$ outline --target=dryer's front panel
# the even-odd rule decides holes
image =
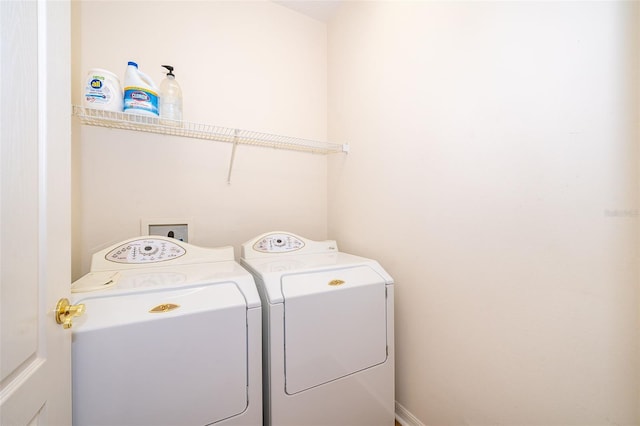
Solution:
[[[285,389],[287,394],[295,394],[355,373],[385,362],[387,358],[386,301],[385,280],[370,267],[362,266],[323,271],[284,275],[281,282],[284,299]]]
[[[144,292],[117,297],[89,296],[79,302],[86,304],[86,314],[74,323],[73,346],[73,387],[74,395],[73,420],[76,425],[199,425],[210,424],[242,413],[247,406],[247,306],[243,296],[235,283],[229,282],[177,290]]]

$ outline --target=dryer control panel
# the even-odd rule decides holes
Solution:
[[[291,233],[285,232],[271,232],[260,235],[241,245],[241,257],[245,259],[260,257],[270,257],[276,255],[288,255],[332,253],[338,252],[338,248],[335,240],[317,241],[309,240]]]
[[[296,251],[304,247],[305,243],[300,239],[290,234],[280,233],[274,233],[263,237],[253,244],[253,248],[259,252],[274,253],[279,253]]]
[[[150,238],[136,240],[130,241],[114,248],[105,255],[105,259],[112,262],[128,264],[140,264],[161,262],[178,258],[186,254],[185,248],[176,243],[162,239]]]

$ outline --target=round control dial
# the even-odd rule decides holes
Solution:
[[[112,262],[128,264],[138,264],[162,262],[178,258],[186,254],[186,250],[181,246],[174,242],[150,238],[145,239],[135,240],[117,247],[110,251],[105,255],[105,259]]]

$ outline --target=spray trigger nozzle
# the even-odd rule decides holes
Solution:
[[[169,72],[166,74],[169,75],[173,76],[175,75],[171,72],[174,70],[174,67],[170,65],[162,65],[162,67],[166,68]]]

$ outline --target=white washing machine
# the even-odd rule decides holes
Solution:
[[[73,319],[73,424],[77,426],[180,425],[262,426],[261,303],[252,276],[235,261],[232,247],[201,248],[169,238],[151,236],[130,239],[93,255],[91,272],[72,285],[73,304],[85,304],[85,314]]]
[[[241,263],[254,275],[263,304],[263,327],[264,417],[265,425],[280,426],[394,426],[394,304],[393,280],[376,261],[340,252],[335,241],[312,241],[287,232],[273,232],[261,235],[242,245]]]

